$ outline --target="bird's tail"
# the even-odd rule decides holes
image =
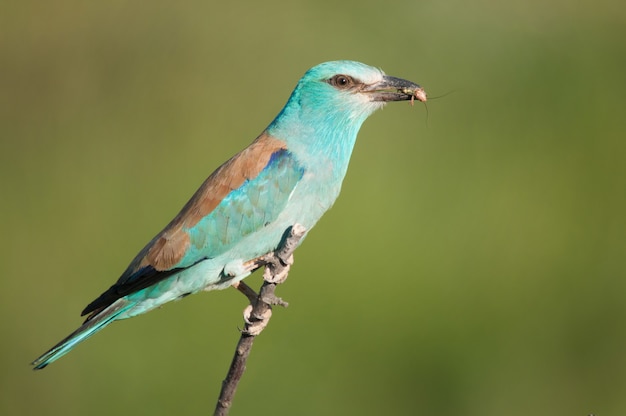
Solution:
[[[117,319],[120,314],[131,308],[134,304],[126,299],[121,298],[88,320],[74,332],[69,335],[44,354],[32,362],[35,370],[42,369],[70,351],[78,344],[105,327],[110,323]]]

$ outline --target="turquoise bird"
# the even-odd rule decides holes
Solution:
[[[227,161],[211,174],[173,220],[141,250],[115,284],[87,306],[82,313],[88,317],[79,328],[33,362],[34,369],[42,369],[112,322],[145,313],[166,303],[200,291],[226,288],[240,281],[254,271],[252,260],[275,250],[289,227],[297,223],[303,225],[308,232],[334,203],[339,194],[359,129],[366,118],[390,101],[417,100],[426,102],[426,94],[420,86],[409,81],[385,75],[383,71],[355,61],[334,61],[320,64],[307,71],[298,83],[283,109],[265,130],[246,148]]]

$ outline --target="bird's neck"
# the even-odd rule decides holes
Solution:
[[[326,180],[331,179],[341,182],[345,176],[350,158],[353,150],[358,132],[364,120],[350,119],[339,114],[334,114],[329,112],[317,113],[298,112],[297,114],[287,114],[281,113],[267,129],[270,135],[286,142],[289,151],[293,153],[304,166],[308,170],[327,174]]]

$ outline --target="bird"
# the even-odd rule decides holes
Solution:
[[[356,61],[343,60],[322,63],[309,69],[298,82],[282,110],[251,144],[216,169],[202,184],[180,211],[136,256],[114,284],[88,305],[81,313],[87,318],[80,327],[32,362],[35,370],[42,369],[66,354],[78,344],[115,321],[129,318],[145,313],[166,303],[202,291],[223,289],[238,283],[252,272],[251,261],[277,249],[287,229],[296,223],[302,225],[308,232],[334,203],[340,192],[359,130],[368,117],[390,101],[426,101],[426,93],[420,85],[407,80],[386,75],[382,70]]]

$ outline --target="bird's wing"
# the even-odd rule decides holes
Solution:
[[[90,314],[89,319],[119,298],[152,285],[184,269],[225,252],[247,235],[258,230],[275,219],[285,206],[293,190],[302,177],[304,171],[282,141],[264,133],[248,147],[226,162],[207,179],[174,219],[144,247],[115,284],[85,308],[81,315]]]

